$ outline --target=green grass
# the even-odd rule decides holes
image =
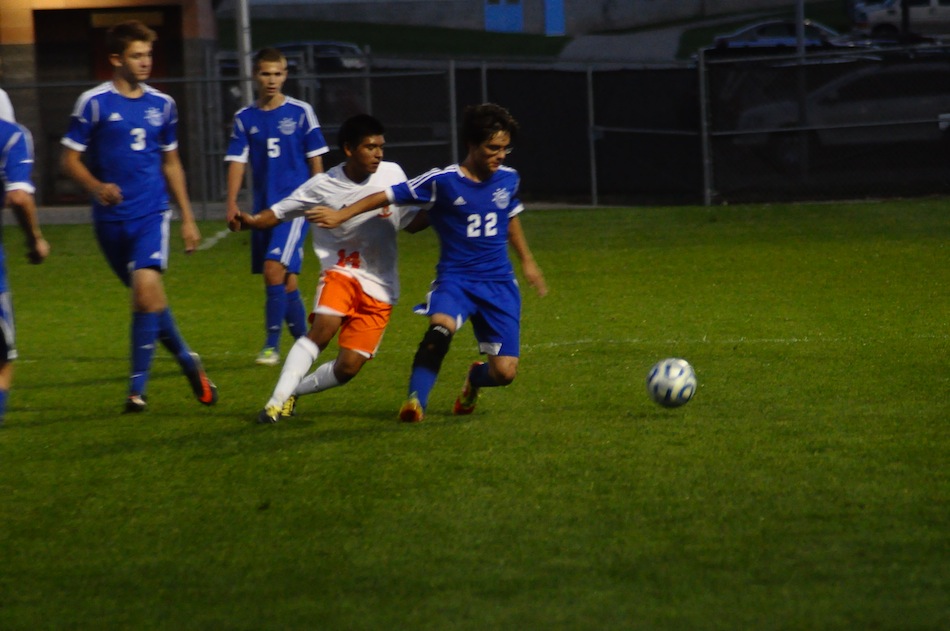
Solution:
[[[197,404],[166,353],[158,351],[145,415],[120,415],[127,367],[127,297],[101,261],[88,226],[48,226],[53,256],[41,267],[26,266],[18,233],[6,230],[21,355],[6,423],[0,434],[0,627],[6,631],[44,629],[942,629],[950,627],[950,362],[950,217],[945,199],[850,204],[551,210],[526,213],[524,226],[553,291],[543,300],[526,289],[521,374],[512,386],[485,391],[473,416],[456,419],[448,413],[475,350],[469,327],[460,331],[444,364],[425,423],[408,426],[395,421],[424,321],[409,311],[427,289],[436,255],[434,234],[406,235],[401,244],[403,295],[379,355],[351,384],[301,401],[297,417],[272,427],[253,424],[279,373],[252,363],[262,339],[260,279],[247,274],[247,235],[231,235],[191,257],[176,253],[166,282],[180,326],[220,387],[221,402],[210,410]],[[701,388],[687,407],[668,411],[648,401],[642,379],[654,360],[683,355],[697,370]],[[302,281],[312,298],[314,258]],[[206,237],[222,228],[206,222]]]

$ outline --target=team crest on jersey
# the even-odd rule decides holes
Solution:
[[[292,135],[295,131],[297,127],[296,121],[292,118],[288,117],[281,120],[278,125],[279,130],[282,134],[287,135]]]
[[[500,188],[494,191],[492,195],[492,200],[498,209],[504,210],[508,207],[510,200],[510,195],[508,189]]]
[[[158,127],[163,124],[163,119],[162,112],[159,108],[151,107],[145,111],[145,117],[148,123],[153,126]]]

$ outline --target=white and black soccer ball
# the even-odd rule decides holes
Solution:
[[[684,358],[667,358],[656,363],[650,370],[646,379],[646,385],[648,393],[652,400],[662,406],[672,408],[682,406],[691,400],[697,387],[697,380],[694,369]]]

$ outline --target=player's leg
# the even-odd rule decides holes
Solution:
[[[294,392],[296,396],[315,393],[346,384],[358,374],[367,361],[373,358],[377,353],[392,312],[392,305],[375,299],[363,293],[356,282],[352,281],[348,283],[354,293],[353,298],[353,306],[349,310],[346,318],[340,320],[338,342],[340,350],[336,358],[319,366],[315,371],[303,379]],[[325,348],[330,338],[326,338],[326,343],[320,348]]]
[[[277,365],[279,361],[280,338],[284,322],[288,312],[288,295],[286,285],[288,272],[299,273],[302,254],[301,242],[305,221],[301,218],[293,221],[279,224],[267,232],[267,244],[263,256],[262,268],[265,286],[265,322],[266,336],[264,345],[257,359],[257,364],[268,365]],[[303,325],[298,322],[298,326],[302,329]]]
[[[303,247],[307,232],[306,221],[302,218],[293,219],[291,236],[297,235],[297,240],[291,258],[284,258],[287,272],[284,281],[284,285],[286,296],[286,307],[284,318],[290,333],[294,339],[306,334],[308,329],[307,322],[307,311],[304,307],[298,286],[298,277],[301,272],[304,253]]]
[[[520,322],[521,304],[520,293],[515,283],[476,283],[471,289],[478,297],[479,310],[471,316],[471,322],[481,353],[488,355],[488,362],[475,361],[470,367],[460,393],[453,406],[453,414],[469,414],[474,411],[480,388],[505,386],[513,382],[517,374],[520,351]]]
[[[295,390],[320,354],[336,333],[348,312],[352,301],[352,292],[343,275],[328,273],[322,276],[318,287],[311,327],[307,334],[298,338],[288,353],[276,385],[268,401],[258,415],[258,423],[277,423],[282,416],[290,415],[295,404]],[[285,406],[293,398],[290,404]]]
[[[433,388],[455,332],[473,311],[474,307],[459,282],[449,279],[434,282],[427,298],[427,304],[416,308],[416,313],[429,316],[429,326],[420,343],[413,360],[408,389],[408,397],[399,412],[399,419],[408,422],[422,421],[427,407],[429,396]]]
[[[296,339],[307,333],[307,314],[298,285],[298,273],[294,273],[288,272],[285,279],[286,309],[284,318],[291,336]]]
[[[181,335],[168,303],[163,281],[163,274],[168,262],[168,240],[171,212],[143,219],[138,231],[133,234],[131,253],[131,278],[133,321],[133,374],[130,386],[130,397],[135,394],[144,395],[144,386],[147,381],[154,352],[155,340],[160,341],[175,357],[199,402],[209,406],[217,402],[217,389],[205,373],[199,356],[191,350]],[[127,404],[128,411],[140,411],[145,407],[138,402],[130,400]]]
[[[1,292],[0,297],[0,426],[3,425],[7,406],[9,391],[12,385],[13,375],[13,362],[17,356],[15,344],[15,331],[11,298],[9,292]]]

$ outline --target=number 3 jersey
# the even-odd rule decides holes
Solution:
[[[336,228],[328,230],[312,224],[312,239],[314,251],[320,260],[323,272],[331,270],[349,275],[357,279],[368,296],[393,305],[400,295],[397,262],[397,233],[410,223],[418,212],[418,208],[399,205],[390,205],[353,217]],[[354,182],[347,177],[341,163],[325,173],[317,174],[299,187],[289,196],[271,207],[277,217],[283,220],[303,216],[305,210],[317,205],[340,209],[369,195],[383,190],[406,179],[405,173],[397,163],[382,161],[375,173],[361,183]]]
[[[165,211],[170,207],[162,166],[162,153],[178,149],[177,134],[178,113],[174,98],[142,83],[144,94],[135,98],[126,97],[117,92],[110,81],[80,94],[72,113],[69,128],[61,143],[71,149],[86,153],[87,167],[101,182],[118,184],[124,200],[115,206],[103,206],[93,199],[93,211],[95,219],[105,221],[123,221]]]
[[[415,204],[428,210],[429,220],[440,241],[440,256],[437,266],[437,276],[451,275],[490,281],[498,280],[507,281],[515,278],[507,247],[509,220],[524,209],[517,196],[520,179],[516,170],[502,166],[485,182],[477,182],[464,176],[458,164],[441,169],[431,170],[407,182],[391,187],[386,195],[394,204]]]

